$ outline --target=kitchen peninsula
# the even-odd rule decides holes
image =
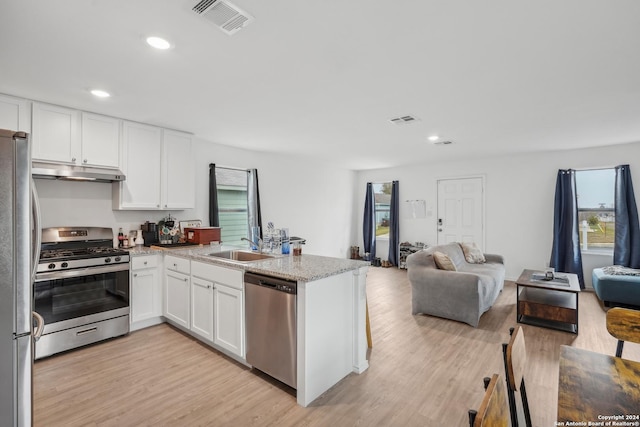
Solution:
[[[245,364],[244,305],[245,307],[243,280],[245,272],[253,273],[297,282],[296,318],[297,400],[299,405],[306,406],[351,372],[361,373],[368,369],[366,329],[366,284],[367,262],[311,255],[291,256],[274,256],[248,262],[236,261],[209,255],[214,251],[209,247],[190,247],[170,250],[136,249],[131,251],[133,265],[138,257],[151,256],[164,258],[162,315],[171,324],[187,332]],[[222,302],[226,297],[230,304],[224,309],[216,299],[216,294]],[[231,319],[219,318],[221,313],[232,313]],[[132,297],[135,308],[135,289]],[[230,326],[225,333],[226,323]],[[135,287],[135,278],[131,284]]]

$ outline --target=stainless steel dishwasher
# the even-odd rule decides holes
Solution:
[[[245,289],[246,343],[246,361],[255,368],[294,388],[297,388],[297,347],[296,306],[297,282],[248,272],[244,275]]]

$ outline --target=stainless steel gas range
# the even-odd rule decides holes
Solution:
[[[113,232],[112,228],[90,227],[58,227],[43,229],[42,236],[41,252],[34,284],[34,310],[41,314],[45,321],[44,333],[35,346],[35,358],[37,359],[113,337],[127,334],[129,330],[129,252],[113,247]]]

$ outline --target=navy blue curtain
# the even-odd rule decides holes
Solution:
[[[219,227],[219,213],[217,193],[217,186],[216,179],[215,164],[209,164],[209,171],[209,225],[212,227]]]
[[[629,165],[622,165],[615,168],[616,172],[615,185],[615,223],[614,264],[632,268],[640,268],[640,231],[637,208],[634,193],[630,172]]]
[[[554,230],[552,252],[549,266],[560,272],[573,273],[578,276],[580,287],[584,290],[584,281],[579,238],[579,224],[578,215],[577,196],[574,170],[559,170],[557,177],[554,207]]]
[[[389,248],[389,252],[388,259],[391,264],[395,266],[399,266],[399,188],[399,181],[393,181],[392,185],[390,207],[390,225]]]
[[[370,259],[375,258],[376,240],[375,198],[374,194],[373,183],[367,183],[365,201],[363,223],[364,253],[370,253]]]

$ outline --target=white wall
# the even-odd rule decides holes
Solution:
[[[208,226],[208,170],[210,162],[225,167],[258,168],[263,224],[272,221],[276,227],[288,227],[291,235],[307,238],[307,244],[303,248],[303,253],[340,257],[347,257],[351,246],[353,207],[353,195],[355,172],[290,156],[275,155],[231,148],[195,138],[194,143],[194,166],[196,170],[196,209],[170,212],[179,220],[202,219],[204,224]],[[41,206],[43,227],[64,226],[111,226],[116,234],[120,226],[126,231],[139,229],[143,221],[157,222],[166,216],[170,211],[112,211],[111,184],[46,180],[35,180]]]
[[[553,227],[553,205],[557,170],[561,168],[583,169],[615,166],[621,164],[630,164],[636,188],[640,185],[640,143],[634,143],[600,148],[546,152],[433,164],[426,161],[422,164],[408,167],[374,170],[359,172],[356,180],[355,215],[354,240],[362,244],[362,212],[366,182],[399,180],[400,198],[400,241],[422,241],[433,246],[437,241],[437,179],[452,178],[481,175],[485,177],[486,246],[484,252],[504,254],[508,279],[516,279],[524,268],[542,268],[548,265],[551,251]],[[427,219],[405,219],[404,200],[425,199],[427,206]],[[585,263],[585,276],[590,284],[591,269],[595,266],[611,265],[611,257],[589,256]]]

